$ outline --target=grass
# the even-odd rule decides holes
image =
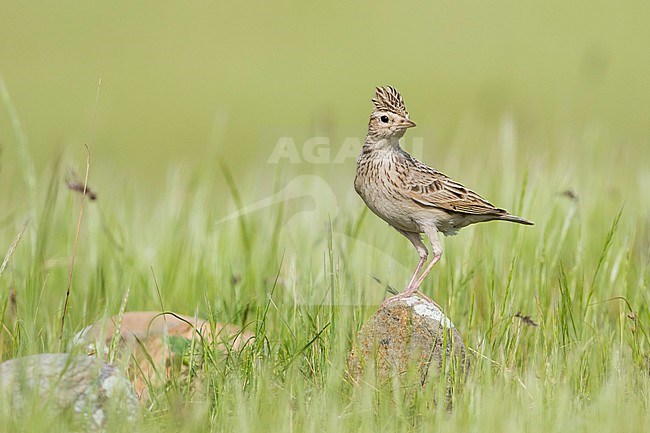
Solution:
[[[650,357],[648,291],[650,276],[650,145],[648,139],[649,82],[647,3],[585,2],[537,4],[438,2],[398,9],[373,2],[346,3],[344,15],[329,3],[308,7],[270,3],[230,5],[227,18],[218,2],[196,10],[180,4],[91,5],[84,9],[72,1],[31,8],[5,2],[0,52],[0,125],[0,259],[0,307],[0,361],[66,347],[78,329],[122,310],[167,310],[236,324],[256,333],[256,344],[243,352],[218,357],[211,346],[200,349],[206,355],[199,389],[176,377],[163,389],[153,387],[135,429],[117,420],[111,431],[338,432],[429,431],[452,432],[646,431],[650,425]],[[431,405],[434,389],[424,390],[412,404],[397,392],[367,384],[354,387],[344,377],[346,357],[355,336],[390,288],[402,290],[418,257],[409,243],[368,211],[353,190],[354,157],[338,159],[346,139],[363,134],[372,86],[392,83],[402,91],[418,127],[406,134],[407,151],[422,138],[422,159],[502,206],[537,223],[532,227],[498,223],[475,225],[444,241],[445,254],[425,283],[424,292],[442,305],[470,348],[473,368],[461,392],[454,394],[453,411]],[[35,406],[16,420],[0,419],[0,431],[68,431],[65,418],[53,424]],[[71,165],[84,183],[86,142],[91,156],[88,183],[98,198],[81,206],[81,195],[64,185]],[[331,138],[327,163],[311,163],[305,140],[316,135]],[[267,163],[280,137],[292,137],[297,147],[293,158]],[[98,77],[103,78],[102,101],[93,103]]]
[[[471,349],[472,370],[462,391],[454,395],[453,411],[431,406],[431,391],[424,391],[413,404],[402,400],[400,393],[366,384],[354,387],[345,379],[345,359],[354,337],[386,292],[373,277],[400,289],[417,257],[407,242],[363,209],[350,186],[315,168],[308,177],[270,167],[269,177],[277,176],[274,185],[255,186],[256,180],[222,161],[220,171],[201,165],[172,167],[164,192],[151,208],[141,202],[141,191],[118,179],[119,188],[106,188],[114,179],[90,175],[89,184],[99,192],[97,201],[85,203],[63,337],[64,346],[76,330],[101,317],[117,313],[126,298],[128,310],[157,309],[200,314],[219,321],[235,323],[257,333],[257,343],[244,353],[211,358],[204,364],[202,389],[194,389],[178,377],[162,389],[153,389],[136,431],[440,431],[451,432],[642,431],[648,428],[649,381],[648,292],[650,234],[644,216],[650,203],[637,179],[643,174],[642,158],[612,161],[605,136],[575,146],[591,148],[590,158],[559,158],[553,149],[527,161],[490,158],[481,161],[459,153],[469,183],[486,185],[479,191],[538,223],[532,228],[494,223],[472,227],[445,242],[447,252],[424,288],[443,306]],[[18,211],[1,220],[0,241],[9,249],[27,215],[33,215],[1,278],[4,293],[15,290],[15,316],[7,295],[0,338],[0,359],[58,350],[58,339],[81,202],[80,194],[65,188],[61,163],[55,162],[48,173],[28,182],[35,205],[19,205]],[[223,220],[234,211],[271,195],[275,204]],[[526,174],[492,179],[485,175],[522,166]],[[40,428],[40,421],[27,418],[9,427],[28,431]],[[578,191],[579,198],[560,194],[568,188]],[[110,428],[123,432],[120,422]],[[339,168],[351,171],[352,163]]]

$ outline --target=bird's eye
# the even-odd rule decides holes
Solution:
[[[384,123],[388,123],[389,119],[388,116],[384,115],[380,117],[380,120]]]

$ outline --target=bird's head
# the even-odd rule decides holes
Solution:
[[[396,89],[390,86],[384,87],[377,87],[375,97],[373,100],[374,108],[370,118],[368,129],[368,135],[378,139],[400,139],[405,133],[407,128],[416,126],[414,122],[409,119],[409,115],[401,95]]]

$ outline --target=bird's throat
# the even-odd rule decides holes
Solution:
[[[371,150],[390,149],[396,149],[400,147],[399,142],[400,137],[396,136],[392,136],[389,138],[380,138],[374,137],[370,134],[368,134],[363,147]]]

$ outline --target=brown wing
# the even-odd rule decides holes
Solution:
[[[459,183],[454,181],[445,175],[417,161],[412,160],[414,164],[409,172],[406,182],[407,196],[420,205],[439,208],[454,212],[478,215],[490,215],[499,216],[508,214],[506,210],[496,207],[476,193],[466,188]]]

